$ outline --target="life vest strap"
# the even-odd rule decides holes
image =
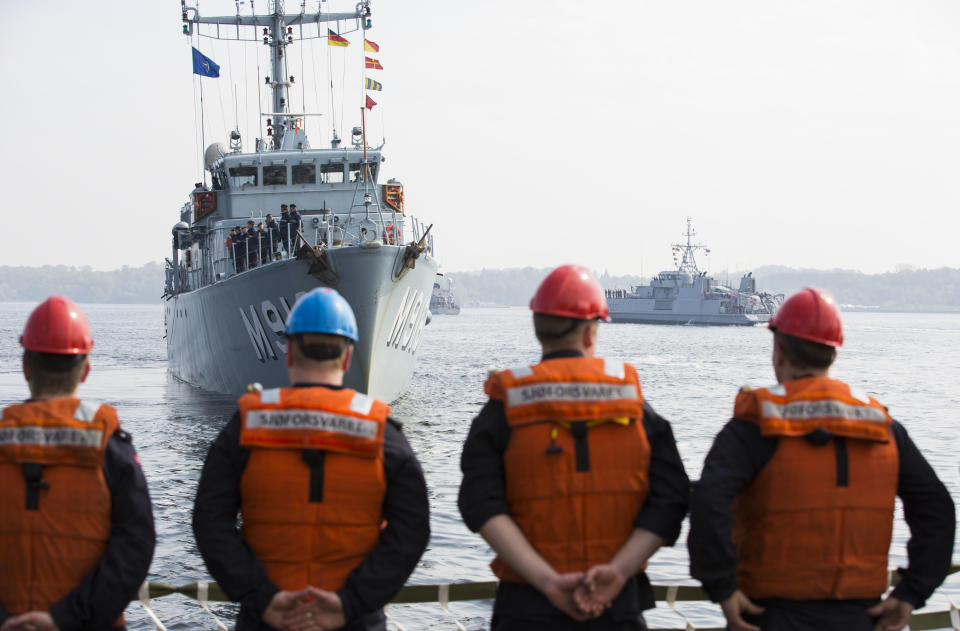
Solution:
[[[25,483],[26,490],[25,495],[25,509],[35,511],[39,510],[39,494],[41,490],[49,488],[50,484],[43,480],[43,468],[41,464],[32,462],[26,462],[22,464],[22,471]]]
[[[322,503],[324,495],[324,482],[325,462],[326,452],[322,450],[311,449],[307,449],[302,452],[301,458],[310,468],[309,496],[308,501],[312,503]]]
[[[837,478],[836,483],[838,487],[849,487],[849,462],[847,448],[846,438],[842,436],[834,436],[834,440],[836,459],[836,474]]]
[[[575,467],[577,472],[586,472],[590,470],[589,446],[587,438],[588,432],[588,426],[586,421],[575,421],[570,423],[570,431],[574,439],[575,453]]]

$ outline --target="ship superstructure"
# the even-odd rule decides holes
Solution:
[[[710,253],[705,245],[692,241],[696,234],[688,217],[685,242],[672,244],[677,269],[662,271],[652,278],[648,286],[637,285],[625,290],[608,290],[607,295],[612,321],[617,322],[711,325],[752,325],[768,321],[783,301],[783,294],[773,294],[757,290],[756,280],[750,272],[742,277],[738,288],[734,289],[718,281],[699,268],[695,258],[698,252]]]
[[[368,147],[362,113],[348,143],[343,143],[334,131],[329,147],[311,147],[304,122],[309,113],[291,111],[289,90],[295,85],[285,66],[286,50],[313,28],[321,40],[345,23],[365,35],[371,25],[369,1],[362,0],[351,13],[301,13],[285,14],[282,1],[274,0],[271,14],[240,15],[240,2],[235,16],[206,17],[182,3],[183,33],[191,37],[207,24],[207,37],[227,37],[270,47],[271,71],[265,82],[271,94],[270,110],[261,114],[267,127],[264,137],[255,139],[252,151],[244,151],[239,129],[231,132],[228,146],[218,143],[207,146],[203,161],[211,182],[196,184],[173,229],[173,245],[165,282],[165,324],[170,371],[178,378],[210,390],[237,394],[253,381],[268,386],[286,383],[284,323],[298,297],[316,286],[335,287],[352,304],[361,334],[346,384],[389,402],[403,392],[412,374],[415,354],[426,324],[432,284],[437,269],[430,228],[405,211],[402,184],[393,178],[381,184],[382,147]],[[301,219],[282,221],[280,204],[296,205]],[[236,231],[250,223],[266,225],[254,239]],[[278,224],[267,223],[268,212]]]

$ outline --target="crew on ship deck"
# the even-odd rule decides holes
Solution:
[[[68,297],[52,296],[33,310],[19,340],[23,347],[22,370],[31,394],[27,401],[4,408],[0,422],[0,627],[5,631],[46,631],[57,630],[115,631],[126,629],[123,613],[147,575],[156,541],[150,496],[130,435],[121,429],[115,408],[77,398],[77,390],[89,373],[93,338],[84,313]]]
[[[719,602],[732,631],[871,631],[898,631],[908,624],[912,610],[922,606],[947,575],[953,550],[955,516],[952,498],[910,438],[904,426],[891,418],[885,406],[859,389],[830,377],[829,372],[843,339],[840,312],[832,296],[822,290],[807,288],[788,299],[768,322],[774,336],[772,360],[777,386],[742,390],[736,397],[733,418],[722,428],[707,456],[700,480],[693,485],[688,546],[691,572],[714,602]],[[911,536],[907,544],[908,567],[899,569],[900,581],[887,597],[888,559],[898,495]]]
[[[549,629],[634,630],[646,628],[641,611],[655,606],[652,589],[643,568],[658,548],[676,541],[686,512],[689,483],[669,425],[644,398],[635,368],[625,362],[595,357],[599,320],[610,321],[603,289],[584,267],[562,266],[546,277],[531,301],[535,333],[543,351],[540,363],[497,372],[484,385],[489,399],[472,423],[460,461],[463,475],[458,504],[467,527],[481,534],[498,555],[491,567],[499,579],[491,627],[498,631]]]
[[[202,471],[194,508],[193,527],[198,547],[210,573],[231,599],[241,602],[236,631],[276,629],[346,629],[352,631],[385,630],[384,606],[397,594],[416,565],[429,539],[428,502],[423,472],[388,405],[342,385],[358,338],[356,319],[347,301],[331,288],[318,288],[303,296],[293,308],[286,325],[286,366],[291,386],[250,392],[239,399],[239,409],[211,446]],[[243,530],[237,528],[237,511],[242,515]]]
[[[245,249],[247,260],[248,268],[252,269],[258,265],[260,255],[259,252],[259,236],[254,224],[253,220],[248,220],[244,235],[245,239]]]

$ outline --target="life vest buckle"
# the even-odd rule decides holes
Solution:
[[[550,436],[550,445],[547,447],[546,452],[548,454],[558,454],[563,452],[563,448],[556,443],[556,439],[558,434],[558,430],[556,426],[551,429]]]

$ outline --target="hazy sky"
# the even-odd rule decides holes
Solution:
[[[670,243],[679,239],[688,215],[712,252],[706,263],[715,270],[766,265],[891,271],[899,265],[960,267],[960,5],[954,2],[857,1],[591,2],[501,0],[438,3],[374,0],[371,38],[380,44],[384,70],[373,74],[384,86],[370,120],[371,137],[386,136],[384,175],[404,182],[408,210],[434,225],[437,253],[443,271],[579,262],[599,271],[648,274],[671,266]],[[177,0],[137,1],[0,3],[5,32],[0,41],[1,114],[6,127],[0,169],[8,225],[0,265],[68,264],[107,269],[159,260],[170,254],[170,229],[199,174],[190,43],[182,34]],[[268,71],[255,65],[262,48],[203,42],[199,47],[221,65],[221,79],[204,79],[206,143],[225,140],[234,120],[233,85],[238,84],[240,126],[249,149],[256,134],[256,89]],[[342,90],[342,55],[358,66],[362,36],[353,32],[349,49],[335,60],[336,117],[328,117],[327,48],[323,41],[291,47],[294,104],[326,113],[307,127],[315,147],[326,143],[332,122],[346,138],[359,117],[359,90]],[[203,0],[203,15],[233,14],[233,1]],[[332,10],[351,11],[354,2],[331,2]]]

